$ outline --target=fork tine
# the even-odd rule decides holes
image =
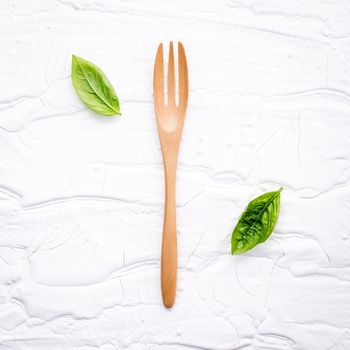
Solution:
[[[179,42],[178,45],[178,62],[179,68],[178,66],[179,78],[179,110],[184,114],[186,110],[188,101],[188,73],[187,62],[184,48],[181,42]]]
[[[163,50],[163,44],[161,43],[158,47],[154,66],[154,70],[153,85],[154,99],[156,112],[160,112],[160,109],[164,108],[164,73]]]
[[[170,45],[169,52],[168,73],[168,107],[173,108],[175,107],[175,77],[174,60],[174,56],[173,43],[171,40]]]

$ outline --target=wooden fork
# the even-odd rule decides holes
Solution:
[[[174,303],[176,291],[177,267],[177,247],[176,214],[175,189],[178,154],[188,100],[188,74],[187,63],[184,49],[182,44],[178,42],[178,105],[176,105],[175,88],[174,56],[173,45],[174,43],[170,42],[167,85],[168,87],[167,95],[169,95],[165,104],[164,80],[163,44],[159,45],[155,59],[153,84],[154,92],[154,103],[159,135],[162,151],[165,181],[165,201],[161,259],[161,286],[163,302],[164,306],[168,308],[172,307]]]

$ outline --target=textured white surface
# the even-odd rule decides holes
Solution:
[[[19,350],[211,349],[220,350],[349,350],[350,341],[350,1],[291,0],[119,1],[97,0],[27,1],[1,1],[0,13],[0,350]],[[164,190],[161,157],[153,110],[152,75],[154,57],[158,43],[181,40],[187,51],[190,76],[190,99],[179,160],[178,183],[179,278],[176,305],[171,311],[163,308],[160,295],[159,268]],[[230,235],[239,215],[249,200],[264,192],[277,189],[281,184],[284,188],[279,224],[268,242],[241,256],[230,256]],[[120,98],[123,116],[119,118],[100,118],[85,108],[71,87],[70,68],[72,52],[99,65],[112,81]]]

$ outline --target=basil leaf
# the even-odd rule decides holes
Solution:
[[[279,216],[280,200],[280,193],[283,188],[280,188],[278,191],[266,193],[256,198],[250,202],[242,214],[232,234],[231,241],[231,255],[243,253],[253,248],[258,244],[264,242],[269,237],[276,225]]]
[[[92,63],[78,56],[72,55],[72,79],[73,85],[80,99],[91,109],[97,113],[107,116],[121,115],[118,98],[111,83],[101,69]]]

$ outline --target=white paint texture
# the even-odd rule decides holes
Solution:
[[[0,350],[108,350],[122,349],[293,350],[348,350],[350,346],[350,2],[345,0],[263,0],[147,1],[67,0],[55,1],[24,0],[0,2]],[[158,42],[183,41],[187,52],[190,76],[190,99],[179,159],[178,184],[179,278],[176,305],[171,311],[163,308],[160,295],[159,268],[164,190],[161,157],[153,109],[152,76],[154,58]],[[280,185],[285,187],[281,200],[282,207],[277,229],[266,243],[241,256],[230,256],[230,234],[240,214],[249,200],[264,192],[277,189]],[[121,102],[122,118],[99,118],[81,103],[70,84],[70,65],[72,52],[92,61],[104,70],[114,85]]]

